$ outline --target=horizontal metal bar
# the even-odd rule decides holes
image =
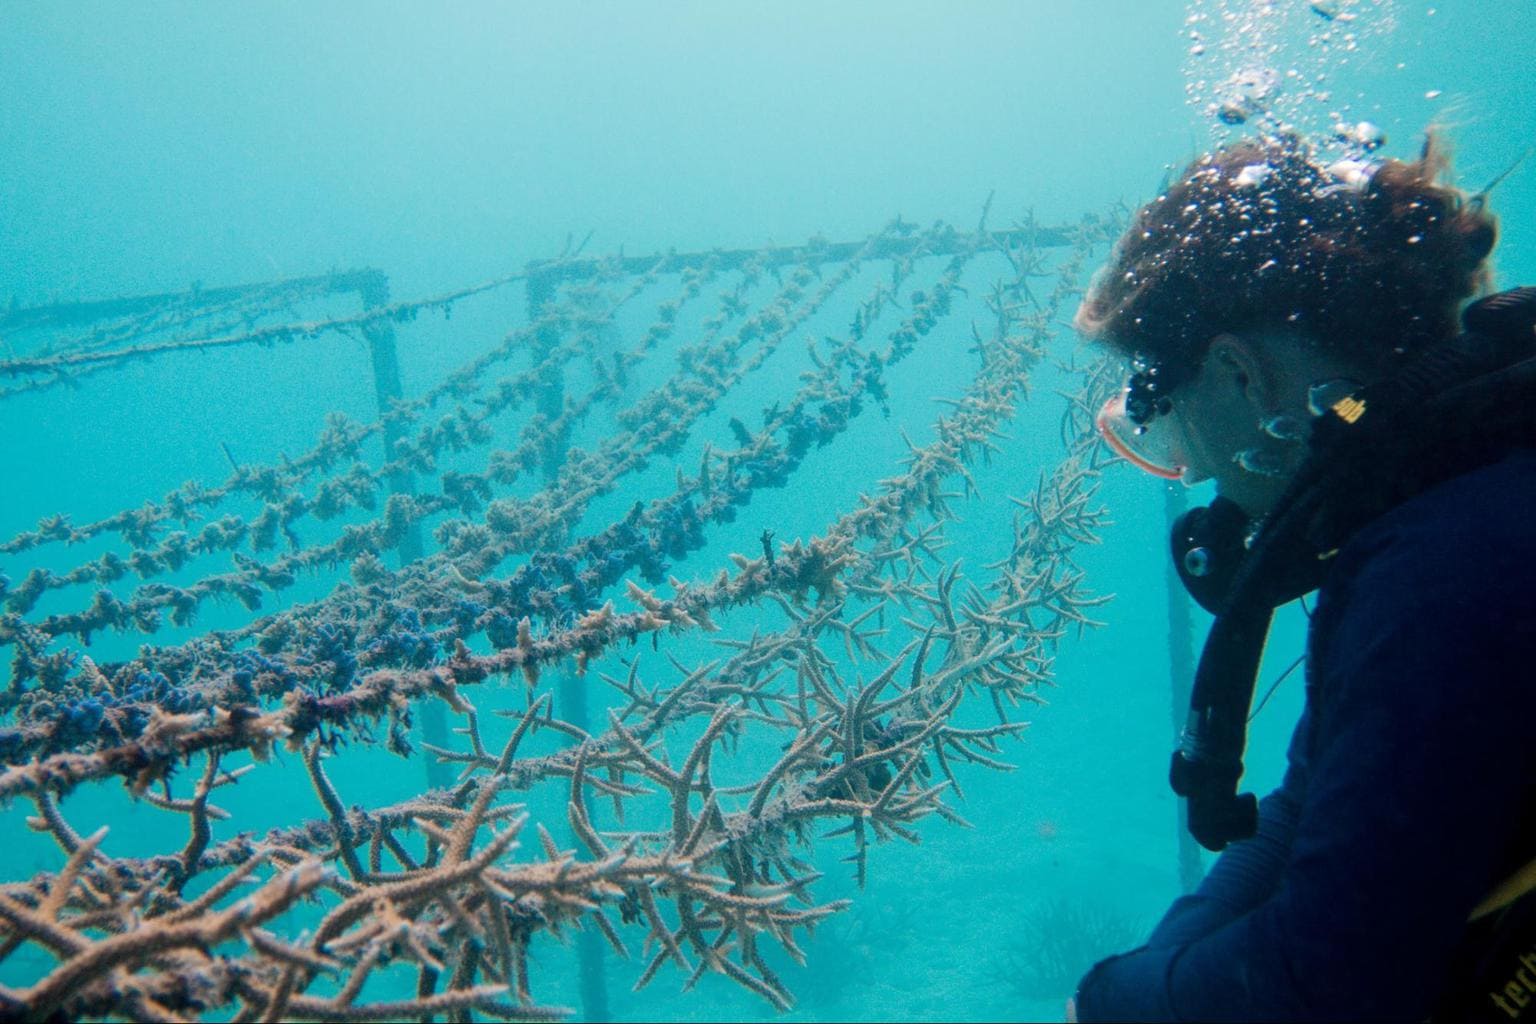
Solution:
[[[362,268],[329,274],[260,283],[111,299],[36,306],[0,312],[0,332],[17,332],[42,328],[59,328],[151,312],[159,307],[180,304],[196,307],[220,305],[285,289],[310,289],[335,294],[364,291],[384,275],[378,269]]]
[[[212,306],[287,288],[314,288],[331,293],[362,292],[376,286],[383,271],[367,268],[271,282],[143,296],[49,305],[0,312],[0,332],[17,332],[45,327],[58,328],[153,311],[156,307],[176,303]],[[674,271],[698,267],[711,260],[718,269],[735,269],[757,259],[772,267],[801,262],[834,263],[849,260],[865,247],[866,241],[829,242],[814,240],[801,245],[666,254],[669,268]],[[524,273],[551,283],[565,279],[581,279],[615,266],[626,274],[640,274],[652,270],[660,256],[577,259],[563,258],[530,261]],[[950,255],[977,244],[975,233],[956,231],[934,238],[931,232],[920,237],[914,224],[911,231],[878,240],[867,258],[890,259],[911,255],[921,246],[928,255]],[[1011,247],[1028,244],[1049,248],[1069,246],[1077,235],[1077,228],[1034,225],[987,233],[986,244]]]
[[[803,245],[746,249],[718,250],[666,254],[668,269],[673,271],[699,267],[710,261],[719,269],[736,269],[756,259],[771,267],[811,260],[818,263],[843,262],[855,256],[868,243],[864,241],[831,243],[814,240]],[[527,268],[528,275],[550,281],[569,278],[586,278],[601,270],[615,265],[626,274],[641,274],[651,270],[661,255],[634,257],[541,260],[530,262]],[[914,232],[878,240],[867,258],[890,259],[911,255],[920,245],[928,255],[951,255],[976,244],[976,234],[957,230],[936,240],[930,235],[918,236],[916,225],[911,225]],[[1027,244],[1050,248],[1071,245],[1079,232],[1073,227],[1028,226],[1009,230],[985,232],[992,245],[1012,247]]]

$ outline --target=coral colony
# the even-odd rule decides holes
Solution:
[[[51,868],[0,884],[0,1017],[131,1018],[549,1020],[573,1012],[541,1001],[539,946],[579,932],[634,960],[637,988],[675,968],[686,987],[717,973],[781,1009],[793,999],[763,950],[801,961],[803,936],[847,904],[813,895],[821,851],[846,856],[861,884],[876,841],[905,838],[930,814],[957,822],[958,769],[1005,769],[1002,745],[1024,726],[1009,715],[1047,683],[1058,641],[1091,622],[1092,597],[1072,556],[1102,525],[1090,415],[1108,385],[1104,369],[1077,370],[1062,429],[1065,452],[1021,500],[1007,556],[973,572],[942,556],[952,503],[975,496],[969,466],[989,454],[1076,297],[1085,261],[1116,229],[1099,217],[1069,228],[986,229],[893,223],[861,243],[632,258],[543,260],[518,274],[424,301],[391,304],[378,272],[0,315],[0,328],[50,339],[0,367],[4,398],[186,349],[300,345],[334,331],[356,332],[372,343],[383,414],[365,426],[336,413],[309,451],[266,465],[239,462],[219,485],[188,484],[90,524],[58,514],[0,544],[0,555],[30,563],[82,543],[105,554],[0,578],[0,640],[12,659],[0,706],[0,800],[36,808],[28,823],[59,847]],[[787,486],[813,450],[834,443],[863,411],[886,405],[886,375],[960,308],[973,323],[929,340],[970,350],[977,366],[965,392],[942,406],[931,436],[813,537],[779,542],[770,531],[716,572],[677,579],[673,570],[763,489]],[[527,289],[530,320],[418,398],[399,398],[393,327],[515,281]],[[843,336],[810,343],[808,369],[755,426],[733,417],[692,469],[675,460],[701,423],[815,314],[847,310]],[[434,765],[414,796],[386,807],[350,805],[330,779],[336,765],[372,743]],[[107,830],[73,819],[64,797],[117,784],[151,817],[160,852],[128,857]],[[220,798],[269,777],[286,825],[243,832]],[[253,327],[320,295],[363,294],[364,313]],[[212,599],[245,624],[155,646],[151,635],[189,627]],[[615,348],[617,312],[674,285],[649,327]],[[603,529],[581,533],[584,514],[604,495],[645,495]],[[147,638],[128,661],[93,660],[85,645],[114,633]],[[277,596],[303,578],[330,572],[337,584],[327,597],[298,603]],[[660,350],[676,356],[672,375],[654,388],[625,385]],[[686,664],[667,649],[707,631],[721,655]],[[675,483],[642,492],[634,478],[655,461],[676,465]],[[891,270],[860,300],[841,296],[877,260]],[[719,306],[676,342],[682,308],[703,300]],[[570,440],[595,415],[610,417],[588,451]],[[989,292],[960,281],[992,263],[1000,275]],[[562,690],[600,697],[600,722]],[[300,765],[314,794],[291,791]],[[520,412],[520,434],[495,423]],[[210,555],[221,570],[193,578]]]

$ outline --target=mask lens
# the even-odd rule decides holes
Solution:
[[[1143,471],[1164,479],[1177,480],[1182,478],[1187,464],[1181,453],[1177,424],[1170,416],[1160,415],[1139,426],[1133,422],[1126,410],[1126,399],[1130,389],[1123,389],[1104,404],[1096,418],[1096,425],[1105,442],[1119,455]]]

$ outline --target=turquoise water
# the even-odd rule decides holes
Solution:
[[[1233,3],[594,5],[316,5],[0,6],[0,300],[18,308],[296,277],[367,265],[385,271],[395,300],[426,296],[509,273],[589,238],[583,256],[859,241],[899,214],[924,227],[939,218],[969,231],[991,194],[990,226],[1069,224],[1150,198],[1166,170],[1231,133],[1205,110],[1233,72],[1274,70],[1277,113],[1313,133],[1340,116],[1381,125],[1388,155],[1411,156],[1427,123],[1447,125],[1462,184],[1480,188],[1535,142],[1536,81],[1527,70],[1536,24],[1525,2],[1339,4],[1329,45],[1310,44],[1324,24],[1302,4]],[[968,830],[931,817],[917,828],[923,842],[875,845],[864,889],[852,885],[846,836],[815,841],[816,898],[853,901],[804,943],[808,965],[769,955],[797,1004],[786,1014],[715,975],[688,991],[674,966],[631,993],[644,961],[605,961],[613,1019],[1054,1019],[1072,988],[1044,964],[1109,954],[1094,943],[1146,928],[1179,891],[1174,800],[1163,782],[1172,728],[1163,500],[1157,484],[1113,465],[1097,494],[1112,521],[1074,555],[1092,592],[1116,596],[1093,613],[1104,625],[1063,639],[1029,729],[1001,753],[1014,772],[961,771]],[[188,480],[217,484],[235,463],[274,463],[308,449],[333,410],[365,423],[377,417],[368,346],[355,331],[282,345],[164,356],[0,402],[0,538],[62,511],[81,524],[160,496]],[[970,328],[987,332],[986,288],[1007,266],[994,255],[967,267],[956,309],[887,377],[888,413],[867,407],[833,443],[812,450],[783,489],[766,489],[669,572],[707,581],[737,552],[756,557],[764,528],[782,542],[813,537],[899,469],[908,446],[934,440],[934,422],[979,370]],[[990,463],[971,467],[980,497],[955,500],[942,559],[979,583],[1008,548],[1014,506],[1060,458],[1062,362],[1089,358],[1063,326]],[[574,532],[591,534],[696,470],[706,445],[729,446],[733,416],[753,427],[812,367],[803,341],[845,333],[853,305],[891,272],[873,261],[695,427],[682,446],[593,502]],[[518,282],[397,326],[403,395],[418,397],[529,317]],[[106,851],[124,857],[179,850],[185,825],[125,796],[115,782],[77,790],[62,809],[81,832],[111,824]],[[322,815],[295,753],[218,797],[234,818],[216,836]],[[1499,284],[1536,281],[1536,175],[1521,167],[1497,188]],[[375,806],[421,789],[423,765],[355,743],[329,764],[344,801]],[[1302,689],[1293,675],[1254,723],[1247,786],[1261,793],[1276,782]],[[207,603],[189,628],[97,634],[87,653],[102,665],[132,657],[140,642],[173,643],[250,619],[228,600]],[[621,408],[660,386],[729,283],[724,276],[696,300],[616,404]],[[576,943],[540,936],[532,947],[533,994],[540,1003],[581,1007]],[[5,881],[57,869],[62,857],[46,838],[23,831],[29,803],[6,808]],[[616,318],[604,345],[634,345],[680,281],[662,278]],[[698,633],[665,634],[640,663],[668,683],[666,654],[689,666],[729,653]],[[39,565],[62,571],[108,549],[105,542],[5,556],[0,567],[15,583]],[[1284,609],[1260,679],[1271,680],[1302,650],[1303,613]],[[786,622],[771,602],[721,612],[721,636],[743,639]],[[343,574],[316,571],[264,604],[267,611],[329,593]],[[260,322],[349,315],[350,298],[304,299]],[[0,984],[29,985],[48,962],[23,950],[0,963]],[[39,332],[0,331],[0,359],[23,358],[50,340]],[[470,693],[480,710],[526,706],[520,682]],[[569,441],[591,451],[615,428],[611,409],[586,419]],[[748,740],[729,781],[760,773],[779,749]],[[48,596],[29,620],[89,601],[89,588]],[[932,289],[944,261],[928,258],[901,291]],[[171,577],[183,583],[230,566],[219,553]],[[535,818],[559,824],[556,796],[533,794]],[[512,447],[523,419],[505,417],[494,446]],[[359,516],[302,534],[313,544]],[[591,671],[623,674],[620,650]],[[991,720],[981,704],[962,711],[968,726]],[[773,296],[771,279],[749,293],[754,306]],[[530,477],[504,493],[528,496],[540,486]],[[893,608],[888,649],[905,641]],[[468,470],[483,450],[440,466]]]

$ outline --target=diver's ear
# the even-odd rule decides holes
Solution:
[[[1276,381],[1257,349],[1249,340],[1224,332],[1213,339],[1208,350],[1208,358],[1216,371],[1222,387],[1234,389],[1244,400],[1261,408],[1267,408],[1271,405]]]

